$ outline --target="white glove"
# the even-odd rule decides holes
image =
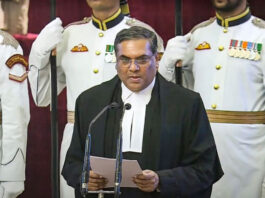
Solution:
[[[56,18],[56,19],[52,21],[44,27],[40,33],[37,38],[34,42],[32,48],[34,48],[34,51],[40,55],[46,56],[44,55],[50,54],[51,50],[53,50],[56,46],[57,44],[61,42],[62,38],[62,34],[64,29],[62,26],[62,22],[60,18]]]
[[[188,47],[188,42],[190,39],[191,33],[189,33],[184,36],[177,36],[169,40],[167,44],[166,49],[161,60],[161,61],[160,65],[164,67],[174,69],[177,62],[184,59],[186,51],[187,51]]]
[[[4,39],[3,36],[0,35],[0,44],[2,44]]]

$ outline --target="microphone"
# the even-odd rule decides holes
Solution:
[[[112,103],[104,107],[95,117],[89,124],[88,133],[86,137],[85,146],[85,150],[83,167],[81,177],[81,189],[80,189],[82,197],[86,197],[86,196],[88,192],[88,186],[90,169],[90,161],[91,143],[91,129],[93,125],[98,119],[100,117],[101,117],[104,112],[109,109],[115,109],[120,107],[121,105],[116,102],[112,102]]]
[[[130,103],[126,103],[124,106],[125,110],[130,110],[131,108],[131,104]],[[123,111],[123,113],[124,113],[124,112]]]
[[[117,142],[116,160],[115,176],[114,187],[114,198],[118,198],[120,194],[120,186],[122,178],[122,161],[123,157],[122,152],[122,123],[124,115],[125,110],[127,110],[131,109],[131,104],[127,103],[126,103],[123,108],[122,115],[120,121],[120,125],[118,137]]]

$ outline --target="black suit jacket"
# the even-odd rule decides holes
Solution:
[[[215,144],[208,119],[201,99],[199,94],[178,86],[165,80],[158,74],[156,79],[155,88],[153,89],[152,98],[157,97],[157,101],[147,109],[147,116],[145,124],[151,125],[148,131],[145,126],[144,144],[149,144],[150,150],[146,149],[143,155],[148,156],[148,160],[142,163],[144,169],[151,169],[157,172],[159,176],[159,184],[160,192],[144,193],[137,189],[121,189],[123,197],[171,197],[194,198],[205,198],[210,197],[212,184],[220,178],[223,174],[216,150]],[[84,156],[84,146],[89,124],[94,117],[107,105],[117,99],[114,94],[120,87],[121,82],[117,76],[111,80],[84,92],[79,96],[76,102],[75,123],[74,131],[71,144],[67,154],[66,159],[62,173],[69,185],[76,189],[76,197],[79,197],[80,178]],[[104,148],[106,143],[105,139],[107,122],[111,113],[106,113],[93,125],[91,154],[97,156],[107,156]],[[118,100],[120,100],[120,93],[118,93]],[[147,141],[150,137],[152,141]]]

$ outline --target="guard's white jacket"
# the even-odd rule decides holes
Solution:
[[[120,9],[116,14],[102,22],[94,17],[90,18],[86,18],[81,22],[71,24],[63,31],[63,41],[56,47],[57,57],[57,77],[58,95],[66,86],[67,90],[67,111],[74,111],[75,103],[76,99],[80,93],[89,88],[111,79],[117,74],[115,67],[116,61],[115,54],[113,50],[114,41],[117,33],[123,29],[136,25],[144,26],[150,29],[151,27],[137,20],[122,15]],[[40,57],[36,51],[38,50],[33,47],[31,50],[29,61],[30,66],[29,79],[34,101],[39,106],[47,106],[51,102],[50,91],[50,64],[46,65],[42,62],[46,62],[48,57]],[[61,147],[60,166],[62,169],[66,153],[69,147],[73,130],[73,123],[67,123],[64,132]],[[69,195],[61,186],[61,197],[73,197],[73,195]],[[163,41],[159,36],[159,51],[163,52]],[[65,182],[61,180],[61,184]]]
[[[0,117],[0,182],[7,181],[24,181],[25,179],[26,146],[27,140],[27,129],[30,117],[27,81],[26,77],[27,75],[26,71],[28,66],[27,63],[22,56],[22,49],[14,38],[8,34],[0,30],[0,112],[2,119]]]
[[[193,30],[187,48],[186,55],[183,61],[184,80],[184,84],[188,87],[200,93],[204,102],[206,109],[233,111],[265,111],[265,22],[251,15],[248,8],[245,12],[238,16],[224,20],[222,20],[218,14],[216,19],[212,19],[201,24]],[[211,123],[216,143],[224,174],[220,181],[214,185],[212,197],[217,198],[261,198],[262,185],[265,175],[265,124],[233,124]],[[231,56],[230,47],[231,40],[236,40],[239,48],[241,41],[248,42],[250,51],[254,52],[253,47],[251,50],[251,43],[262,44],[262,49],[260,53],[260,59],[256,60],[252,60]],[[174,66],[161,64],[159,70],[162,75],[169,80],[174,79]]]

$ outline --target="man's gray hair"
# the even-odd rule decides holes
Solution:
[[[133,26],[128,29],[124,29],[119,32],[116,36],[114,43],[114,47],[116,55],[118,52],[118,46],[121,42],[129,40],[133,40],[146,39],[148,40],[150,44],[150,48],[153,54],[156,54],[157,52],[157,38],[154,32],[147,29],[143,27],[137,26]]]

